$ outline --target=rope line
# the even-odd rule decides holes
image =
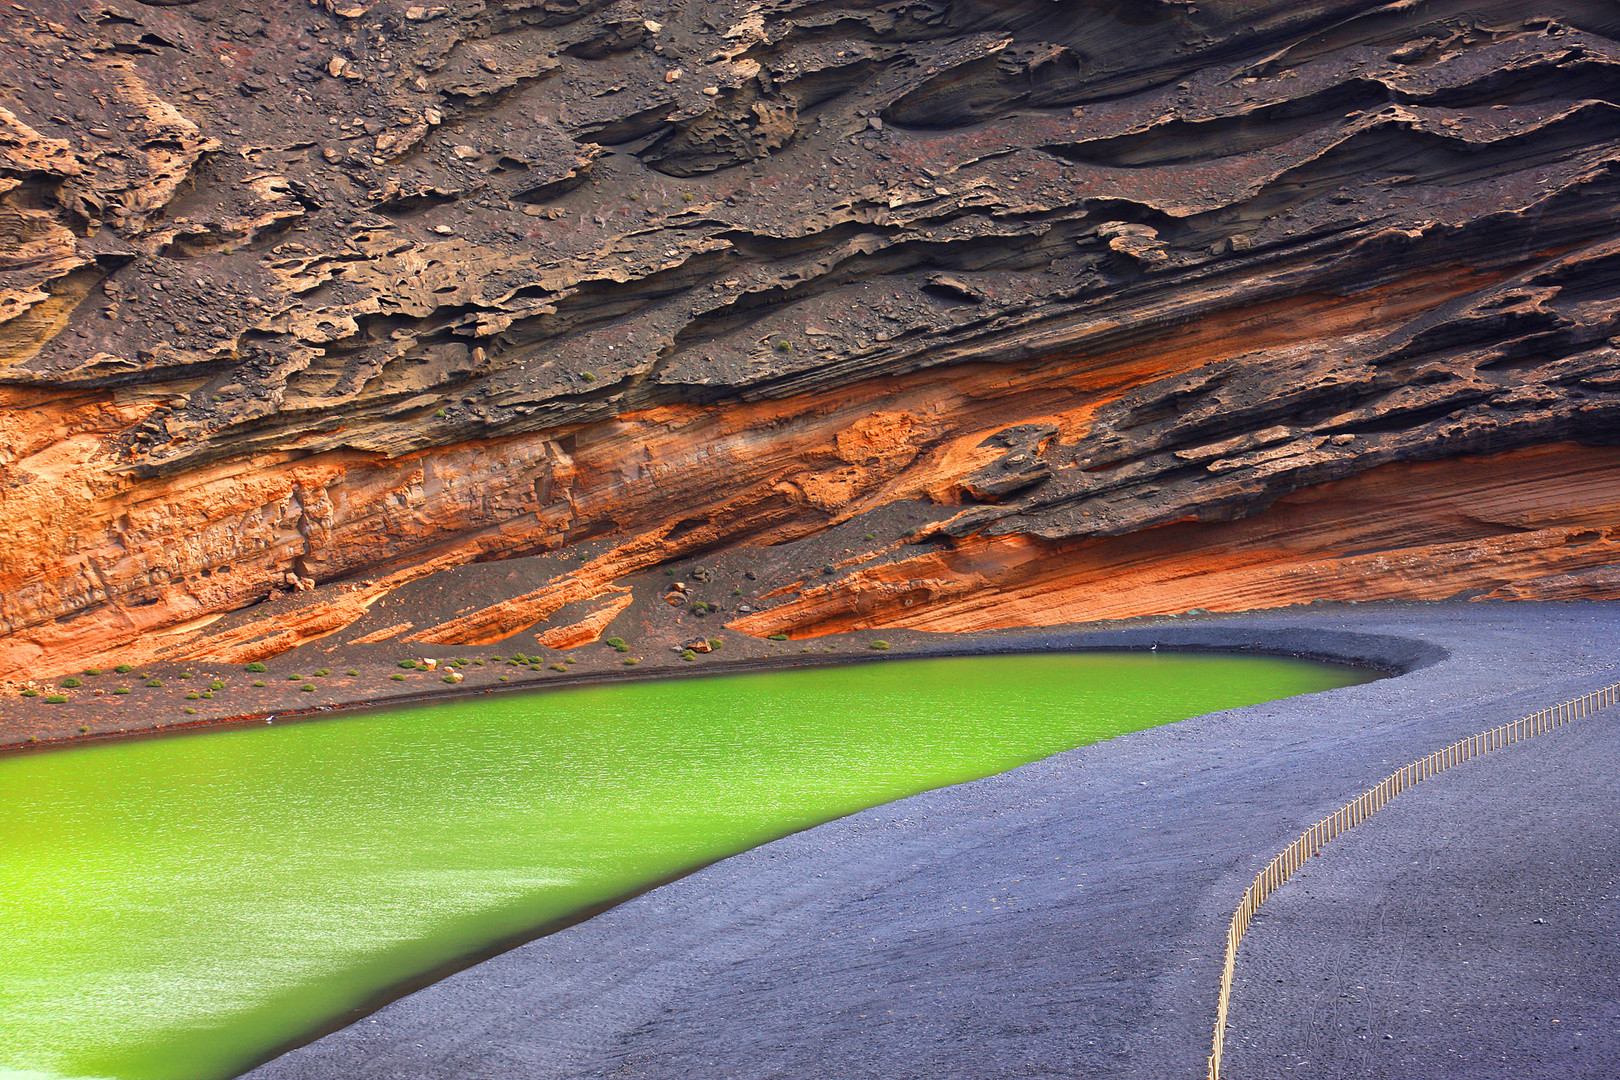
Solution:
[[[1549,731],[1620,701],[1620,682],[1458,741],[1401,768],[1309,829],[1258,873],[1244,894],[1230,922],[1218,997],[1211,1053],[1207,1060],[1207,1080],[1219,1080],[1237,950],[1256,910],[1270,894],[1288,880],[1301,865],[1334,839],[1367,818],[1407,788],[1473,758]]]

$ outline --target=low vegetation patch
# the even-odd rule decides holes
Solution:
[[[870,648],[876,650],[886,650],[890,648],[890,643],[883,640],[875,640],[870,643]]]
[[[62,695],[51,695],[44,698],[45,703],[58,704],[66,703],[68,699]]]
[[[64,679],[60,682],[61,687],[70,689],[77,688],[83,685],[82,681],[76,678],[70,677]]]
[[[245,666],[244,671],[250,673],[265,673],[268,669],[262,662],[254,662]]]

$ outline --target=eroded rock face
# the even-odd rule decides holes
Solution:
[[[811,3],[549,0],[232,5],[46,1],[0,18],[0,362],[0,678],[125,654],[259,656],[350,625],[386,591],[446,567],[611,538],[613,547],[534,595],[418,631],[427,640],[491,640],[586,601],[617,613],[617,580],[693,551],[802,538],[901,499],[941,508],[918,551],[878,551],[822,596],[787,594],[738,626],[797,635],[895,620],[938,629],[1297,600],[1233,550],[1282,528],[1316,595],[1616,595],[1600,566],[1620,527],[1611,451],[1619,417],[1620,10],[1608,2],[1072,4],[1042,0]],[[1527,524],[1485,530],[1540,555],[1494,560],[1491,575],[1435,557],[1390,576],[1360,556],[1370,491],[1402,509],[1379,517],[1385,551],[1481,541],[1467,508],[1492,497],[1492,476],[1534,475]],[[269,615],[219,631],[209,621],[282,589],[287,579],[354,583],[292,627]],[[555,630],[570,642],[613,617],[589,613]],[[1128,552],[1145,577],[1109,571],[1097,551]],[[1410,463],[1424,463],[1424,501],[1405,497]],[[1068,588],[1106,597],[1080,606],[1053,600]]]

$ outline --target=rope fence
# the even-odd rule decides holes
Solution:
[[[1207,1080],[1219,1080],[1237,949],[1257,908],[1307,860],[1342,833],[1360,823],[1408,787],[1473,758],[1549,731],[1620,701],[1620,682],[1586,695],[1461,740],[1395,771],[1375,786],[1313,826],[1261,870],[1246,891],[1230,923],[1218,997],[1211,1053],[1208,1059]]]

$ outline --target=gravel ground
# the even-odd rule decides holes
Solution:
[[[1020,647],[1147,643],[1289,651],[1409,670],[1400,678],[1204,716],[1068,752],[995,777],[914,797],[803,832],[720,863],[441,981],[252,1072],[255,1080],[610,1077],[654,1078],[1199,1077],[1203,1071],[1226,921],[1251,876],[1301,830],[1402,764],[1450,741],[1620,678],[1620,604],[1374,604],[1223,618],[1108,633],[1017,635]],[[1516,986],[1523,959],[1534,956],[1548,994],[1564,979],[1595,987],[1615,969],[1600,956],[1582,969],[1592,931],[1612,926],[1613,859],[1573,862],[1542,904],[1560,922],[1513,930],[1522,945],[1502,946],[1477,914],[1477,881],[1498,883],[1534,863],[1520,831],[1504,825],[1498,844],[1486,833],[1422,880],[1435,888],[1357,922],[1356,963],[1395,972],[1406,1047],[1419,1039],[1483,1046],[1487,1010],[1495,1032],[1472,1059],[1431,1048],[1419,1076],[1474,1077],[1510,1045],[1538,1047],[1538,1068],[1576,1075],[1613,1049],[1581,1015],[1578,1040],[1548,1040],[1545,1011],[1500,1008],[1482,987]],[[1338,993],[1281,993],[1263,956],[1239,969],[1239,1038],[1261,1047],[1312,1026],[1313,1047],[1344,1047],[1374,1030]],[[1457,939],[1478,946],[1476,977],[1512,980],[1485,984],[1451,977],[1452,965],[1414,963],[1398,935],[1449,934],[1459,910],[1480,927]],[[1602,814],[1568,830],[1550,814],[1536,826],[1573,852],[1603,847]],[[1392,906],[1385,879],[1349,857],[1345,888]],[[1398,811],[1418,815],[1414,836],[1451,835],[1424,816],[1432,794],[1418,788]],[[1280,915],[1254,930],[1257,953],[1289,947]],[[1612,775],[1616,744],[1592,742],[1591,784]],[[1229,1075],[1278,1075],[1276,1057],[1248,1060]],[[1345,909],[1326,884],[1316,884],[1321,910]],[[1491,791],[1489,757],[1466,778]],[[1502,755],[1547,753],[1557,735]],[[1321,1053],[1323,1076],[1348,1074]],[[1544,932],[1545,925],[1577,925],[1579,934]],[[1283,912],[1290,885],[1264,909]],[[1437,794],[1464,770],[1429,782]],[[1537,852],[1561,850],[1535,832]],[[1321,975],[1300,963],[1302,986]],[[1325,939],[1342,952],[1342,928]],[[1387,944],[1397,962],[1378,967]]]
[[[1259,911],[1241,950],[1224,1073],[1231,1078],[1286,1077],[1382,1080],[1437,1077],[1612,1078],[1620,1072],[1620,792],[1614,777],[1620,758],[1620,712],[1617,707],[1472,762],[1409,791],[1312,861]]]

